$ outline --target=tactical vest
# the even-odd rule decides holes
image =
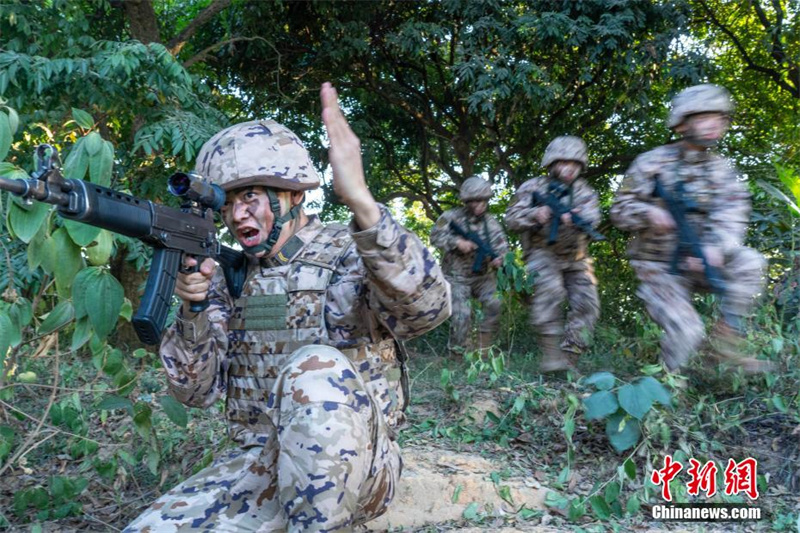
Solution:
[[[328,336],[325,315],[327,290],[340,259],[352,242],[352,238],[346,226],[339,224],[325,226],[289,263],[275,267],[251,267],[241,295],[235,302],[229,325],[229,345],[226,376],[228,389],[226,411],[232,439],[244,445],[264,444],[267,435],[275,434],[269,412],[275,408],[269,397],[280,370],[287,364],[295,350],[310,344],[324,344],[339,348]],[[405,398],[401,384],[402,371],[397,356],[395,340],[391,337],[340,350],[351,360],[364,379],[368,391],[386,417],[390,427],[399,423]]]

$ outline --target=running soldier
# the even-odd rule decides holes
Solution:
[[[611,220],[619,228],[633,233],[628,250],[631,264],[641,283],[636,293],[644,302],[651,317],[664,331],[661,342],[661,359],[669,371],[676,371],[683,367],[704,340],[704,327],[701,317],[692,305],[692,292],[712,289],[720,296],[721,318],[713,328],[712,341],[714,359],[740,366],[745,372],[760,372],[770,368],[767,362],[743,356],[740,350],[743,317],[750,311],[756,295],[762,290],[765,260],[757,251],[743,246],[751,206],[749,192],[728,160],[717,154],[715,148],[728,129],[733,106],[727,89],[711,84],[702,84],[685,89],[674,97],[667,126],[682,137],[678,142],[662,146],[638,156],[627,171],[611,210]]]
[[[246,280],[237,297],[212,260],[203,261],[199,272],[179,275],[175,293],[184,301],[175,324],[166,333],[160,352],[172,395],[188,405],[207,408],[224,397],[230,435],[238,447],[164,495],[124,531],[131,532],[220,531],[349,531],[384,512],[393,498],[402,466],[396,436],[407,400],[403,364],[395,339],[409,339],[430,330],[450,316],[449,288],[435,259],[415,236],[404,229],[373,198],[366,185],[358,140],[340,110],[336,90],[327,83],[321,88],[322,116],[329,138],[334,191],[354,215],[349,227],[338,224],[323,226],[318,218],[303,211],[304,192],[319,187],[319,178],[304,146],[290,130],[270,120],[246,122],[222,130],[205,144],[198,155],[196,172],[225,189],[228,198],[221,215],[227,227],[246,252]],[[210,307],[194,314],[189,305],[209,297]],[[186,257],[186,267],[197,263]]]
[[[442,268],[451,286],[452,302],[452,314],[450,324],[449,349],[451,356],[458,356],[460,351],[473,349],[470,341],[472,325],[470,298],[475,298],[481,305],[483,317],[478,326],[477,347],[483,352],[492,345],[493,337],[498,328],[501,311],[501,301],[497,294],[497,272],[508,249],[508,245],[503,229],[497,220],[487,213],[489,200],[492,195],[491,185],[476,175],[464,181],[460,189],[460,198],[464,206],[448,210],[440,216],[431,232],[431,243],[442,251]]]
[[[509,229],[520,233],[528,274],[533,279],[535,290],[530,308],[530,322],[539,335],[543,358],[540,368],[542,372],[574,370],[578,357],[589,345],[600,310],[597,286],[592,260],[588,253],[588,244],[591,237],[602,238],[595,230],[601,219],[597,192],[580,175],[588,165],[587,147],[581,138],[570,136],[562,136],[554,139],[545,150],[541,165],[549,171],[547,175],[529,180],[521,185],[512,199],[506,214],[506,222]],[[565,301],[569,303],[565,321],[563,308]],[[559,215],[553,207],[563,214]]]

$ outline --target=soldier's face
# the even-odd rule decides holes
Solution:
[[[566,184],[570,184],[575,181],[580,174],[582,169],[582,164],[576,161],[557,161],[552,165],[551,170],[552,174]]]
[[[683,126],[681,132],[687,142],[691,145],[701,148],[709,148],[717,145],[727,131],[730,124],[730,120],[726,115],[716,112],[696,114],[689,116],[681,126]]]
[[[226,201],[221,210],[222,219],[232,234],[242,246],[248,247],[257,246],[266,240],[273,225],[275,217],[270,207],[269,198],[264,187],[254,186],[227,192]]]
[[[482,215],[487,211],[488,205],[488,201],[478,200],[473,200],[466,203],[467,207],[472,214],[474,216],[478,217]]]

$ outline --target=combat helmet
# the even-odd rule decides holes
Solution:
[[[723,87],[713,84],[701,84],[684,89],[672,98],[672,107],[666,124],[671,130],[682,124],[687,117],[694,114],[710,112],[718,112],[729,116],[733,110],[733,104],[729,92]]]
[[[472,176],[463,182],[460,189],[460,200],[465,203],[471,201],[488,201],[492,195],[491,185],[485,180],[478,176]]]
[[[227,191],[238,188],[258,185],[271,188],[298,191],[303,191],[318,188],[320,180],[307,151],[300,140],[291,130],[272,120],[257,120],[238,124],[220,131],[204,144],[197,156],[195,171]]]
[[[297,217],[301,211],[302,203],[294,207],[287,213],[280,215],[281,209],[275,190],[307,191],[319,187],[320,180],[307,151],[300,140],[291,130],[272,120],[264,119],[237,124],[220,131],[204,144],[197,156],[195,171],[227,192],[232,190],[250,186],[261,186],[265,188],[270,202],[270,208],[276,217],[269,235],[264,242],[252,247],[245,247],[246,252],[254,254],[264,251],[269,252],[277,241],[284,223]]]
[[[581,138],[574,136],[559,136],[552,140],[546,149],[541,163],[543,167],[548,168],[557,161],[575,161],[581,163],[584,169],[588,166],[587,146]]]

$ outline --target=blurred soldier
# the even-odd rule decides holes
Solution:
[[[349,531],[384,512],[393,497],[402,465],[395,437],[406,400],[403,361],[394,341],[420,335],[446,319],[450,312],[448,286],[436,261],[419,240],[395,222],[385,207],[376,203],[366,185],[358,140],[340,111],[336,90],[326,83],[321,89],[322,115],[329,137],[334,191],[354,215],[349,227],[340,224],[322,225],[318,218],[303,211],[304,192],[319,187],[319,179],[305,148],[294,133],[271,119],[243,123],[222,130],[201,148],[195,170],[228,193],[221,217],[246,254],[246,280],[237,291],[228,286],[213,261],[203,261],[199,272],[179,275],[175,293],[184,301],[175,323],[167,333],[159,350],[172,394],[187,405],[208,408],[224,398],[231,439],[239,446],[163,496],[124,531]],[[208,297],[210,306],[194,314],[189,305]],[[186,267],[197,264],[192,258],[184,258]]]
[[[446,211],[440,216],[431,232],[431,243],[442,251],[442,268],[451,286],[452,302],[452,315],[450,325],[449,348],[452,355],[460,349],[470,349],[471,317],[470,298],[474,298],[480,302],[484,318],[478,326],[478,348],[485,351],[492,343],[492,338],[498,327],[501,311],[501,301],[496,293],[497,281],[496,269],[501,266],[503,258],[509,249],[502,227],[495,218],[487,213],[488,201],[492,195],[491,185],[476,175],[464,181],[460,190],[460,199],[465,205]]]
[[[612,222],[619,228],[633,233],[628,252],[631,264],[641,283],[636,293],[644,302],[651,317],[664,331],[661,343],[661,357],[667,368],[674,371],[685,365],[704,339],[704,324],[692,304],[692,292],[712,288],[722,296],[720,304],[723,317],[715,326],[712,340],[717,358],[740,366],[749,373],[768,369],[764,362],[742,356],[739,350],[742,318],[750,311],[755,296],[762,290],[765,261],[759,253],[742,245],[751,208],[749,193],[728,161],[713,150],[728,129],[733,106],[728,91],[711,83],[687,88],[674,97],[667,126],[682,137],[678,142],[660,147],[638,156],[629,168],[618,192],[611,213]],[[690,233],[695,235],[696,243],[688,242]]]
[[[520,233],[528,273],[534,281],[535,290],[530,309],[530,322],[539,334],[543,357],[541,367],[542,373],[573,369],[578,356],[589,344],[600,309],[593,264],[587,250],[590,237],[602,238],[594,230],[601,218],[597,193],[580,175],[588,163],[586,144],[579,138],[572,136],[562,136],[554,139],[545,150],[542,166],[548,170],[548,175],[528,180],[519,187],[507,210],[506,221],[509,229]],[[569,306],[565,323],[563,307],[566,300]]]

